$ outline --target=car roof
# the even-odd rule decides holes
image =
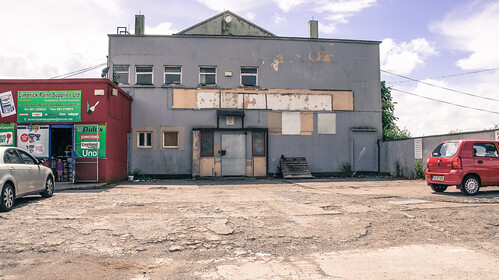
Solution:
[[[443,141],[440,143],[457,142],[475,142],[484,143],[484,142],[488,143],[492,142],[495,143],[499,143],[499,141],[493,140],[445,140],[447,141]]]

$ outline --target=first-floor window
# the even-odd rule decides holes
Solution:
[[[241,86],[257,86],[258,84],[258,68],[256,67],[241,67]]]
[[[152,132],[138,132],[137,137],[138,137],[137,142],[137,146],[140,148],[151,148],[152,146]]]
[[[201,134],[201,156],[204,157],[213,157],[214,155],[214,132],[212,131],[202,131]]]
[[[210,66],[201,66],[199,69],[199,81],[200,85],[216,85],[216,67]]]
[[[265,156],[265,132],[263,131],[255,131],[253,132],[252,133],[252,155],[255,156]]]
[[[181,84],[181,72],[182,74],[181,66],[165,66],[165,79],[164,83],[167,85],[177,85]]]
[[[153,66],[136,66],[136,84],[141,85],[152,85],[153,83]]]
[[[128,85],[129,83],[129,65],[113,65],[113,78],[112,80],[120,85]]]
[[[163,133],[163,147],[166,148],[178,148],[178,132],[176,131],[167,131]]]

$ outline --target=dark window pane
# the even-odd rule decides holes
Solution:
[[[257,74],[257,68],[241,68],[241,73],[244,74]]]
[[[152,74],[137,74],[137,84],[148,85],[152,84]]]
[[[137,66],[136,68],[136,72],[151,72],[153,71],[153,67],[151,66]]]
[[[201,156],[213,156],[214,152],[213,153],[214,147],[214,133],[212,132],[201,132]]]
[[[19,152],[19,153],[24,162],[24,163],[29,164],[36,164],[36,160],[31,157],[31,156],[24,152],[20,151]]]
[[[145,138],[144,140],[145,134],[143,133],[139,133],[139,146],[144,146],[145,142]]]
[[[146,133],[147,142],[147,146],[149,147],[152,146],[151,137],[151,133]]]
[[[129,66],[125,65],[114,65],[113,67],[115,72],[128,72]]]
[[[165,72],[176,73],[180,73],[181,71],[181,67],[167,66],[169,67],[165,67]]]
[[[254,132],[252,133],[253,139],[252,141],[253,145],[253,156],[264,156],[265,154],[265,133],[263,132]]]
[[[242,78],[242,85],[247,86],[256,86],[256,76],[247,76],[243,75]]]
[[[177,74],[165,74],[165,83],[168,84],[180,84],[180,81],[181,75]]]
[[[217,83],[215,81],[215,75],[205,75],[205,80],[204,84],[213,84]]]
[[[216,73],[216,68],[212,67],[201,67],[200,69],[200,73]]]

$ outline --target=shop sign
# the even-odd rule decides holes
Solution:
[[[78,122],[81,120],[81,91],[77,90],[69,90],[65,91],[18,91],[17,121],[22,123],[23,122]]]
[[[15,115],[16,114],[16,110],[12,93],[11,91],[7,91],[9,92],[0,93],[0,105],[1,109],[0,112],[2,117],[6,117],[8,116]]]
[[[8,146],[13,147],[14,145],[15,125],[13,124],[0,124],[0,146]]]
[[[75,125],[75,157],[79,158],[86,157],[106,157],[106,125]]]
[[[41,158],[49,158],[49,132],[50,130],[48,125],[44,126],[35,125],[23,126],[18,125],[17,130],[17,146],[30,152],[36,157]]]

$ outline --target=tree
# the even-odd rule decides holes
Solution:
[[[383,136],[383,140],[388,140],[403,139],[410,138],[411,136],[410,132],[405,128],[401,130],[396,124],[398,118],[394,116],[394,111],[396,102],[393,102],[391,94],[391,89],[385,85],[385,81],[381,81],[381,93],[382,115],[382,122]]]

